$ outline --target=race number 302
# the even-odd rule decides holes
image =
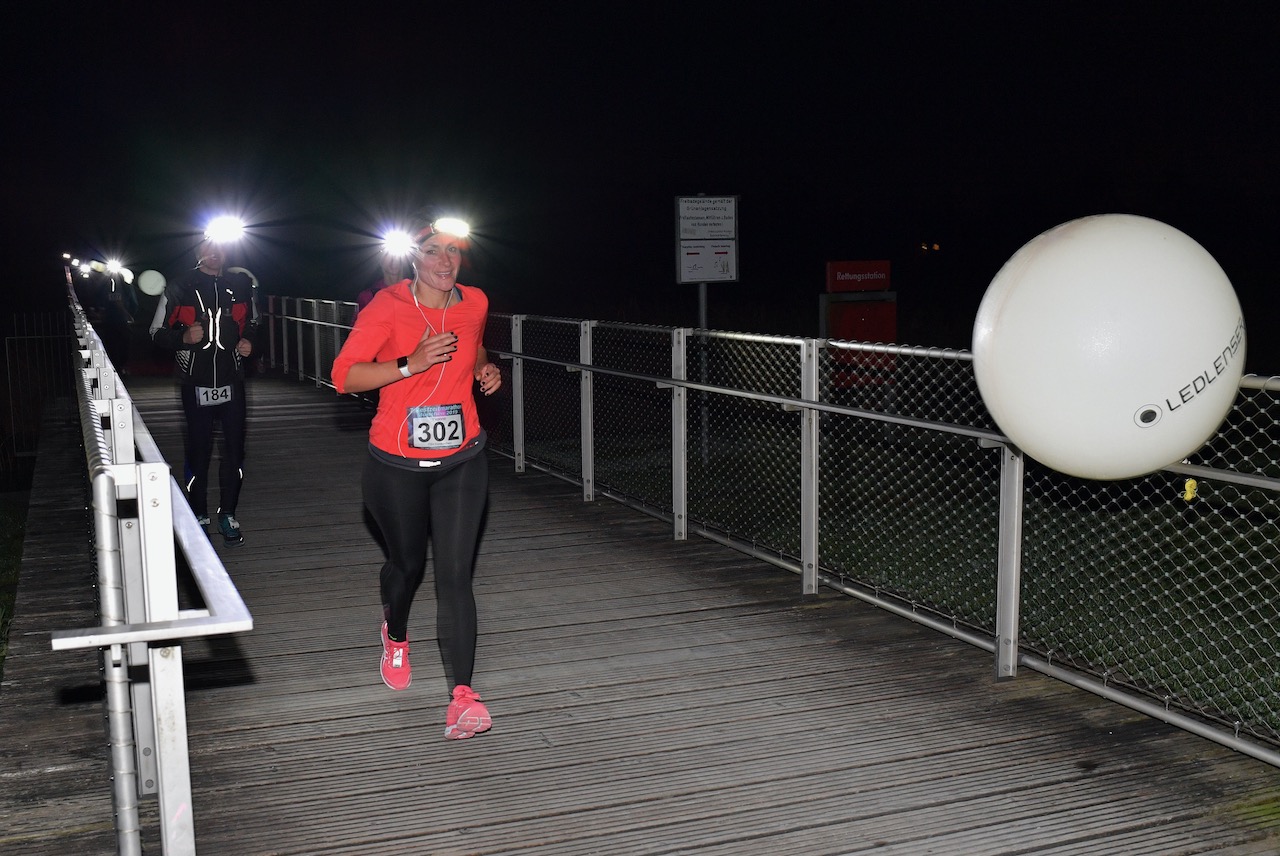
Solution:
[[[461,404],[450,404],[446,405],[427,405],[409,408],[408,424],[410,445],[415,448],[427,450],[444,450],[461,448],[464,438],[464,423]]]
[[[229,385],[218,387],[195,387],[197,402],[199,406],[213,406],[227,403],[232,400],[232,387]]]

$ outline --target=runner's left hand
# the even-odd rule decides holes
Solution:
[[[475,372],[475,378],[480,384],[482,392],[486,396],[491,395],[501,387],[502,383],[502,377],[499,369],[494,363],[489,362]]]

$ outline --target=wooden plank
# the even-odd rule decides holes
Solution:
[[[85,464],[74,405],[64,400],[46,406],[26,525],[16,607],[0,693],[0,853],[28,854],[63,853],[91,854],[116,852],[99,651],[52,652],[49,631],[97,624],[97,591]],[[155,825],[154,803],[145,803],[141,813],[149,825]]]
[[[281,379],[254,382],[245,487],[240,509],[248,543],[231,551],[214,542],[255,616],[255,631],[229,639],[196,640],[185,647],[196,826],[202,854],[563,854],[1084,853],[1274,853],[1280,846],[1272,818],[1280,771],[1036,674],[994,684],[989,654],[841,595],[800,596],[798,578],[709,541],[672,542],[667,525],[610,502],[582,503],[576,487],[540,474],[515,475],[508,461],[494,456],[489,511],[475,577],[481,624],[476,680],[496,719],[492,733],[458,743],[442,740],[446,685],[432,636],[433,604],[428,582],[410,621],[415,683],[403,694],[383,688],[376,671],[380,552],[365,523],[358,488],[369,412],[353,401]],[[49,822],[69,805],[86,817],[110,798],[103,782],[23,792],[16,776],[0,779],[3,795],[39,804],[21,831],[32,853],[109,852],[78,828],[63,842]],[[133,391],[166,455],[180,455],[182,424],[168,384],[139,382]],[[31,777],[73,725],[56,704],[44,727],[27,726],[28,753],[5,750]],[[87,592],[22,590],[60,621],[84,609]],[[50,671],[47,683],[93,691],[93,659],[78,673]],[[84,747],[71,767],[81,776],[94,762]],[[48,688],[23,702],[50,701]]]

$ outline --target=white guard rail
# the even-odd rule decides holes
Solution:
[[[190,777],[181,642],[186,639],[252,630],[252,618],[135,407],[71,289],[71,305],[81,361],[77,394],[91,494],[102,626],[52,631],[53,650],[102,648],[117,850],[126,856],[142,853],[138,806],[140,797],[157,796],[164,854],[196,854]],[[175,539],[184,556],[205,606],[197,609],[179,609],[176,578]]]

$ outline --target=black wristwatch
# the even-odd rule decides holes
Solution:
[[[408,356],[402,356],[397,359],[397,366],[402,376],[408,379],[413,374],[408,365]]]

